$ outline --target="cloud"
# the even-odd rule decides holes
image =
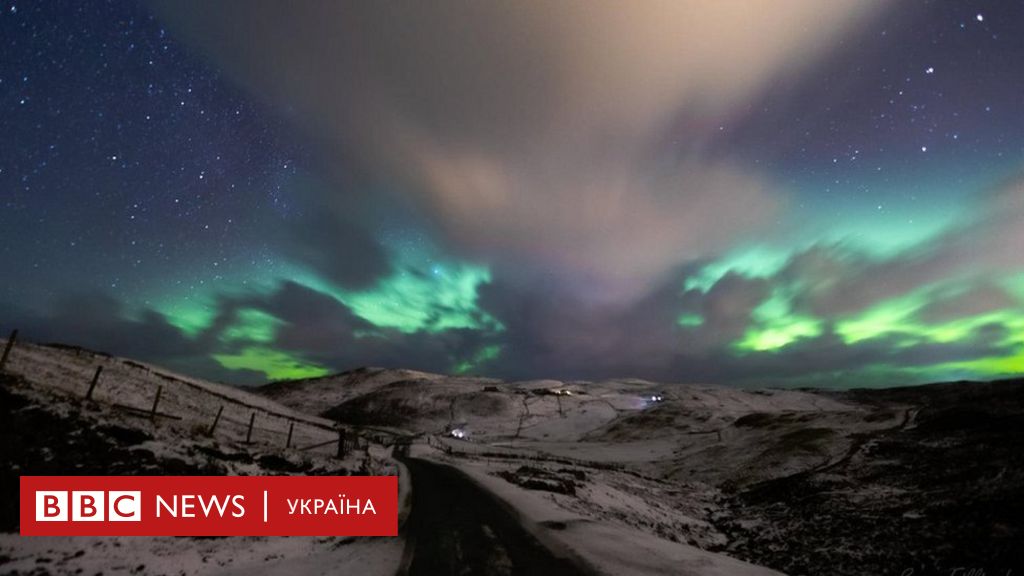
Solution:
[[[987,326],[980,331],[983,337],[975,341],[929,344],[910,347],[903,346],[898,338],[882,338],[850,345],[832,333],[827,333],[815,338],[801,341],[777,351],[748,355],[739,360],[728,350],[720,349],[701,356],[679,356],[671,369],[676,376],[672,381],[693,382],[721,382],[759,387],[805,385],[817,387],[844,387],[901,386],[942,380],[965,375],[967,371],[929,371],[931,366],[1011,355],[1019,351],[1002,343],[1005,328],[998,326]]]
[[[890,258],[879,259],[846,246],[833,244],[817,245],[794,256],[780,274],[780,280],[802,286],[798,307],[817,315],[841,315],[860,311],[874,303],[901,295],[934,283],[975,282],[1024,268],[1024,179],[1015,179],[1003,184],[981,198],[978,215],[968,216],[956,226],[939,236]]]
[[[251,382],[293,367],[338,370],[369,364],[447,372],[458,366],[487,361],[487,373],[511,377],[601,378],[634,376],[662,380],[750,381],[938,365],[1017,353],[1013,331],[1024,325],[1019,296],[1007,292],[1005,274],[1024,269],[1024,187],[1013,181],[990,193],[977,213],[924,244],[884,258],[841,243],[806,246],[775,265],[710,274],[700,289],[684,289],[717,254],[758,242],[788,208],[787,187],[724,144],[721,127],[750,121],[764,92],[777,92],[870,18],[877,3],[857,0],[727,0],[514,2],[354,3],[320,2],[256,2],[157,2],[162,17],[236,80],[286,115],[310,138],[318,175],[289,182],[298,214],[266,236],[287,262],[312,273],[267,291],[219,296],[215,321],[195,337],[185,337],[150,309],[131,316],[108,295],[78,296],[30,324],[50,338],[108,348],[111,352],[182,365],[214,378]],[[845,323],[887,303],[891,309],[862,321],[854,338]],[[753,330],[762,345],[743,347]]]
[[[694,330],[688,331],[686,335],[686,351],[691,354],[697,351],[707,351],[724,347],[740,338],[751,324],[751,317],[755,308],[771,295],[771,284],[763,279],[750,279],[734,273],[728,273],[719,280],[705,293],[698,290],[692,290],[683,295],[683,308],[700,316],[702,323]]]
[[[260,357],[275,356],[292,359],[296,365],[314,366],[331,371],[341,371],[360,366],[378,366],[392,368],[406,368],[450,373],[455,365],[475,357],[482,347],[494,344],[493,334],[467,329],[448,330],[436,333],[426,332],[405,333],[395,329],[381,328],[355,315],[349,308],[332,296],[294,282],[284,282],[269,293],[225,296],[218,300],[218,319],[199,337],[209,342],[209,348],[222,355],[240,356],[251,348],[251,364],[258,365]],[[251,316],[253,311],[270,320],[271,330],[249,329],[233,329],[247,310]],[[225,334],[238,334],[237,338],[226,339]]]
[[[363,288],[390,271],[387,253],[369,228],[369,220],[357,201],[359,194],[351,192],[345,202],[331,201],[325,184],[307,178],[292,183],[290,191],[297,206],[296,215],[290,218],[284,230],[279,230],[277,246],[281,249],[282,255],[311,268],[325,279],[345,288]],[[346,185],[355,188],[354,182]]]
[[[705,289],[684,290],[686,279],[699,276],[708,260],[677,269],[640,300],[616,306],[590,304],[552,282],[525,287],[499,274],[481,293],[481,305],[509,327],[502,339],[508,346],[499,369],[515,377],[595,378],[629,376],[671,381],[701,381],[779,384],[795,381],[820,384],[867,385],[908,383],[969,375],[972,368],[963,363],[1017,357],[1023,344],[1018,334],[1024,323],[1024,302],[1007,291],[1007,279],[1020,273],[1023,263],[1014,243],[1024,228],[1024,210],[1014,209],[1020,188],[1014,182],[990,194],[979,216],[927,244],[883,259],[846,244],[819,244],[795,253],[776,270],[753,277],[737,271],[727,272]],[[775,336],[762,351],[740,347],[751,331]],[[857,319],[856,331],[846,324]],[[813,330],[790,329],[813,326]]]
[[[177,359],[203,357],[207,351],[202,343],[187,338],[162,315],[148,308],[131,315],[118,299],[102,291],[82,291],[60,295],[45,315],[25,310],[3,310],[3,316],[20,331],[21,338],[39,342],[51,342],[83,345],[95,350],[155,362]]]
[[[978,316],[997,311],[1016,308],[1021,305],[1002,288],[989,282],[982,282],[976,285],[941,296],[930,302],[917,313],[924,323],[937,324],[954,321],[958,319]]]
[[[216,381],[247,385],[261,384],[269,380],[303,374],[341,371],[360,366],[377,366],[447,372],[465,362],[469,369],[478,369],[476,359],[483,348],[497,344],[492,335],[473,330],[451,330],[434,334],[424,332],[409,334],[377,327],[356,316],[336,298],[293,282],[285,282],[269,292],[223,295],[215,302],[216,316],[209,326],[195,336],[187,336],[156,311],[147,308],[131,311],[112,295],[98,291],[66,294],[57,299],[45,314],[0,305],[0,315],[6,325],[17,327],[23,340],[81,345],[98,351],[149,362]],[[253,318],[263,321],[252,325]]]
[[[679,263],[718,249],[771,223],[785,196],[771,179],[731,157],[707,152],[719,126],[737,116],[768,83],[783,81],[820,55],[872,12],[872,1],[765,0],[712,2],[650,0],[625,6],[609,0],[545,3],[450,1],[430,4],[340,3],[331,2],[157,3],[166,19],[242,82],[286,111],[319,140],[323,165],[372,174],[402,191],[433,220],[453,248],[470,257],[508,265],[527,282],[546,276],[580,287],[579,296],[605,302],[639,297]]]
[[[481,287],[479,303],[502,323],[504,330],[495,336],[503,347],[500,359],[489,366],[489,373],[506,378],[599,378],[624,375],[633,368],[649,371],[670,353],[673,343],[661,337],[669,335],[671,327],[664,323],[650,322],[642,312],[642,305],[618,306],[598,305],[581,300],[550,282],[525,287],[521,282],[498,275],[488,284]]]

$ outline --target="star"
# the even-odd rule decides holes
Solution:
[[[446,127],[449,111],[467,105],[461,94],[440,94],[425,106],[407,106],[402,97],[415,84],[391,83],[391,70],[380,70],[386,94],[340,82],[322,88],[344,88],[345,99],[326,109],[312,103],[328,99],[290,98],[321,86],[303,65],[241,88],[229,81],[236,59],[192,57],[195,47],[161,27],[144,3],[98,3],[92,10],[66,11],[46,3],[0,4],[3,47],[12,54],[0,62],[0,87],[14,87],[0,99],[0,123],[8,139],[20,145],[0,147],[0,183],[6,184],[0,228],[22,243],[0,246],[6,265],[32,272],[0,288],[0,312],[8,306],[39,308],[43,312],[51,302],[42,293],[61,295],[83,285],[115,291],[117,303],[143,312],[151,301],[170,321],[195,322],[175,312],[187,299],[221,302],[220,295],[251,285],[252,293],[222,299],[290,315],[305,306],[280,306],[273,290],[285,280],[306,282],[289,299],[308,292],[311,311],[338,299],[314,293],[350,295],[349,287],[334,286],[333,274],[365,263],[337,247],[354,236],[383,246],[377,275],[358,289],[366,292],[365,306],[387,323],[390,315],[435,317],[464,307],[472,317],[491,312],[515,329],[539,314],[523,309],[523,318],[506,318],[508,311],[529,305],[497,300],[516,296],[503,287],[524,263],[532,274],[594,299],[604,288],[590,278],[607,270],[616,284],[632,282],[632,265],[591,261],[582,241],[556,246],[558,258],[550,258],[545,236],[519,238],[514,259],[491,251],[500,248],[486,229],[480,239],[449,222],[443,210],[421,211],[418,196],[406,198],[404,189],[387,194],[344,194],[350,181],[368,191],[408,181],[408,187],[446,193],[450,177],[474,186],[585,186],[597,179],[614,179],[615,208],[639,214],[621,224],[598,213],[600,228],[579,230],[606,241],[676,240],[680,246],[660,246],[656,259],[665,265],[716,255],[684,237],[660,236],[658,227],[673,220],[677,204],[654,196],[650,205],[662,211],[647,216],[645,189],[681,182],[692,171],[752,172],[752,184],[779,181],[787,190],[757,192],[770,200],[793,197],[797,218],[769,218],[764,241],[779,243],[777,259],[786,260],[813,243],[829,244],[833,238],[872,235],[862,241],[893,248],[884,256],[898,264],[903,244],[943,231],[984,187],[1016,166],[1024,149],[1024,120],[1012,109],[1024,87],[1024,73],[1015,64],[1024,58],[1024,46],[1006,40],[1024,29],[1016,10],[995,4],[977,4],[990,12],[923,2],[914,20],[886,17],[884,30],[851,25],[846,46],[803,70],[786,75],[799,89],[746,91],[706,109],[697,97],[691,105],[682,86],[649,87],[667,109],[651,110],[646,100],[624,102],[622,118],[590,118],[601,104],[575,111],[570,124],[561,123],[558,107],[532,109],[520,117],[521,100],[513,94],[494,94],[484,111],[512,113],[516,130],[492,130],[505,126],[504,119],[470,115],[467,120],[487,124],[465,131],[463,126]],[[314,138],[293,123],[343,109],[367,95],[384,117],[399,116],[400,128],[379,136],[364,134],[360,121],[334,123]],[[570,197],[557,194],[536,213],[543,219],[524,223],[524,230],[568,227],[574,233],[578,215]],[[422,340],[426,350],[456,345],[467,319],[452,324],[458,332],[396,335],[396,353]],[[477,307],[473,299],[484,272],[467,275],[455,254],[473,254],[482,270],[495,265],[493,288]],[[188,347],[198,372],[216,363],[207,355],[225,351],[215,337],[194,343],[207,348]],[[346,154],[344,161],[324,168],[316,159],[336,153],[332,142],[373,145],[370,153]],[[421,153],[441,161],[462,156],[461,146],[480,148],[478,161],[419,165]],[[670,317],[698,301],[664,298],[652,318]],[[802,298],[786,275],[755,279],[762,286]],[[722,253],[753,241],[723,224]],[[576,152],[578,135],[568,129],[596,129],[600,139]],[[387,144],[408,130],[424,143],[392,150]],[[339,369],[350,361],[373,362],[344,341]],[[453,253],[424,254],[436,231]],[[390,226],[409,226],[408,238],[385,245]],[[836,249],[836,272],[842,276],[842,256],[861,249],[858,242]],[[611,89],[633,76],[604,68]],[[490,63],[493,52],[483,44],[470,62]],[[746,68],[722,66],[713,73],[731,78]],[[332,339],[350,327],[343,309]],[[378,336],[369,350],[376,355],[391,336]],[[528,94],[559,90],[561,85],[535,85]],[[651,223],[651,230],[620,230],[617,226]],[[518,156],[534,146],[540,163]],[[830,311],[820,310],[822,327],[834,323]],[[644,131],[620,138],[616,126]],[[933,203],[923,215],[917,206],[928,197]],[[973,338],[969,330],[935,330]],[[359,213],[381,216],[350,224]],[[1022,322],[1016,309],[1007,330]],[[932,330],[914,318],[912,330]],[[889,231],[860,232],[883,223]],[[1016,261],[1009,282],[1024,271]],[[913,143],[925,137],[941,148]],[[544,73],[524,79],[547,83]],[[757,317],[743,331],[758,331]],[[566,357],[567,365],[580,365],[580,358]],[[447,290],[465,304],[452,305]],[[871,43],[884,42],[883,50],[869,49]]]

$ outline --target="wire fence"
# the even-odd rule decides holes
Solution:
[[[18,341],[18,331],[14,330],[6,342],[0,361],[0,371],[12,371],[16,366],[23,377],[47,383],[91,404],[108,406],[129,416],[149,419],[156,424],[163,421],[176,421],[193,425],[193,432],[249,444],[269,445],[300,452],[314,452],[344,458],[350,451],[366,448],[371,442],[386,445],[395,443],[393,435],[387,431],[345,425],[287,410],[267,399],[225,386],[213,386],[161,371],[152,366],[73,346],[51,344],[41,345]],[[61,351],[64,356],[58,360],[42,352],[44,348]]]

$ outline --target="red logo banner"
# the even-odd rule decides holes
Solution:
[[[119,535],[157,536],[397,536],[398,477],[301,476],[258,477],[220,476],[170,477],[166,476],[22,476],[20,480],[20,533],[25,536],[96,536]]]

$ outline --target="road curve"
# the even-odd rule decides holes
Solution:
[[[419,459],[404,457],[402,461],[410,472],[412,481],[412,508],[404,527],[406,546],[400,574],[411,576],[480,575],[496,576],[557,574],[561,576],[588,575],[593,573],[577,559],[557,554],[545,546],[522,526],[514,511],[461,472],[451,467]]]

